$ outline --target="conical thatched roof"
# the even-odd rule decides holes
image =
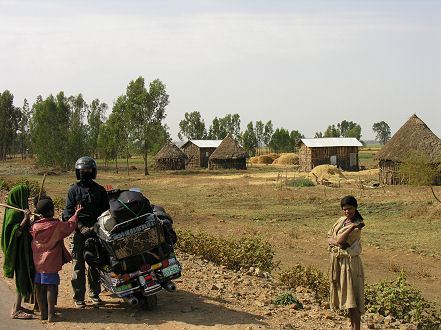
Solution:
[[[375,160],[383,160],[400,161],[409,156],[411,152],[415,151],[427,155],[431,162],[439,162],[441,159],[441,141],[428,127],[422,120],[415,115],[413,115],[393,136],[379,152],[375,156]]]
[[[187,159],[187,157],[185,153],[177,147],[174,143],[170,142],[168,142],[168,143],[161,148],[161,149],[154,157],[155,160],[162,159]]]
[[[217,159],[233,159],[248,158],[249,156],[247,152],[233,139],[228,135],[221,143],[211,155],[208,160]]]

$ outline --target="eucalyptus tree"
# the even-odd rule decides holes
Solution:
[[[91,151],[96,157],[99,149],[97,147],[98,143],[98,138],[100,130],[100,127],[103,123],[105,119],[105,114],[108,108],[107,103],[101,103],[98,99],[94,99],[88,108],[87,114],[88,134],[88,144]]]
[[[33,106],[33,112],[31,130],[32,149],[37,156],[37,160],[41,165],[48,166],[54,166],[67,168],[72,165],[72,157],[69,145],[66,141],[69,141],[69,126],[71,114],[68,101],[63,92],[59,92],[55,98],[52,94],[43,101],[41,97],[38,97],[36,102]]]
[[[372,129],[376,134],[376,140],[383,144],[383,145],[387,143],[391,137],[391,130],[389,126],[386,122],[382,121],[373,124]]]
[[[7,155],[8,149],[10,148],[16,137],[16,133],[19,125],[20,117],[20,110],[13,105],[13,100],[14,96],[7,89],[4,92],[0,94],[0,155],[0,160],[5,160]]]
[[[256,147],[257,149],[258,144],[254,127],[253,123],[252,121],[247,124],[247,128],[246,129],[242,134],[241,136],[242,146],[251,156],[255,156],[256,152]]]
[[[21,153],[22,161],[25,157],[25,155],[29,148],[29,142],[30,144],[29,135],[29,124],[31,113],[30,107],[28,102],[26,98],[25,98],[23,103],[23,107],[20,109],[21,113],[21,116],[20,121],[18,126],[19,138],[19,144]]]
[[[194,111],[189,113],[187,111],[184,115],[184,119],[179,122],[180,132],[179,130],[178,136],[181,141],[185,138],[190,139],[201,140],[206,138],[207,132],[205,127],[205,123],[203,119],[201,119],[201,115],[198,111]]]
[[[166,86],[158,78],[149,84],[149,91],[145,86],[144,78],[140,77],[133,81],[131,81],[127,87],[126,92],[126,106],[128,114],[130,118],[131,128],[135,133],[133,142],[139,152],[143,154],[145,175],[149,175],[148,170],[147,158],[149,151],[151,151],[154,144],[161,137],[156,134],[158,127],[162,125],[162,121],[166,116],[165,110],[169,102],[169,96],[166,91]]]

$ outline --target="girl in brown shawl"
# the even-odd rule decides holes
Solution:
[[[330,269],[330,304],[333,309],[349,309],[351,324],[351,329],[356,330],[360,329],[360,318],[365,309],[364,296],[364,274],[362,262],[359,256],[362,251],[360,242],[361,234],[361,229],[364,225],[362,216],[357,210],[357,200],[352,196],[346,196],[341,201],[341,207],[344,214],[332,227],[328,233],[328,240],[331,266]]]

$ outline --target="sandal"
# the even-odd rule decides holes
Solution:
[[[34,316],[31,314],[29,314],[21,310],[17,310],[17,311],[11,313],[11,318],[14,319],[33,319]]]
[[[24,307],[20,307],[19,310],[24,312],[28,314],[34,314],[34,310],[31,310]]]

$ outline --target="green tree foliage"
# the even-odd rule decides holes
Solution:
[[[18,129],[19,135],[18,137],[21,155],[22,155],[22,159],[24,159],[26,153],[27,153],[30,142],[29,129],[30,131],[29,124],[31,113],[30,108],[26,98],[25,97],[23,107],[19,110],[21,110],[21,119],[19,123]]]
[[[16,138],[18,126],[21,118],[21,114],[18,108],[13,105],[13,96],[7,89],[4,92],[0,94],[0,155],[0,160],[5,160],[7,154]]]
[[[257,145],[257,153],[260,154],[261,154],[261,150],[264,144],[265,134],[265,130],[264,132],[265,127],[264,123],[261,121],[256,121],[255,126],[255,133]]]
[[[70,157],[68,163],[69,165],[74,163],[79,157],[91,154],[90,146],[88,143],[88,130],[84,121],[88,108],[88,106],[81,93],[76,96],[71,96],[67,98],[67,111],[69,116],[68,127],[67,151]],[[59,102],[66,102],[65,100],[61,101]]]
[[[373,124],[372,129],[376,134],[376,140],[383,144],[383,145],[387,143],[391,137],[391,130],[389,126],[386,122],[382,121]]]
[[[210,139],[216,139],[220,140],[225,138],[229,134],[233,139],[238,140],[240,137],[240,116],[237,114],[227,114],[224,118],[219,118],[215,117],[210,125],[207,138]]]
[[[205,127],[205,123],[198,111],[194,111],[190,113],[186,112],[184,116],[184,120],[181,120],[179,124],[180,130],[178,136],[181,141],[185,138],[190,139],[201,140],[206,138],[207,132]]]
[[[304,135],[302,134],[297,130],[294,130],[290,132],[290,149],[295,152],[297,151],[297,145],[300,140],[304,138]]]
[[[165,109],[169,102],[169,96],[166,92],[166,87],[158,78],[149,84],[149,91],[145,86],[144,78],[140,77],[134,81],[131,81],[127,87],[125,98],[120,100],[125,105],[120,107],[125,113],[123,117],[127,119],[130,126],[126,127],[128,135],[128,142],[132,142],[135,151],[140,152],[143,156],[144,161],[145,175],[149,175],[147,160],[148,153],[152,151],[157,144],[162,144],[166,142],[168,138],[164,138],[164,134],[157,134],[164,118],[166,117]],[[165,126],[162,132],[166,130]]]
[[[69,124],[71,120],[69,105],[64,93],[60,92],[55,98],[52,94],[44,100],[39,97],[33,107],[33,113],[31,129],[32,149],[37,156],[38,163],[45,166],[55,166],[67,168],[75,161],[75,157],[70,152],[69,147],[72,140],[69,141]]]
[[[265,145],[268,145],[270,141],[273,134],[274,134],[274,130],[273,125],[271,120],[270,120],[265,124],[264,131],[264,141]]]
[[[277,128],[271,138],[270,142],[268,144],[271,150],[277,153],[284,152],[295,152],[297,143],[304,137],[299,131],[293,130],[291,133],[287,130],[283,128]]]
[[[256,137],[256,131],[255,133],[253,122],[249,122],[246,129],[242,134],[241,139],[242,143],[242,147],[251,155],[254,156],[256,153],[256,149],[258,146],[258,141]]]
[[[361,136],[361,126],[355,122],[343,120],[343,121],[337,124],[338,125],[333,124],[328,126],[328,127],[324,133],[318,132],[315,133],[315,138],[330,137],[354,137],[360,140]]]
[[[106,103],[101,103],[98,99],[94,99],[90,105],[88,109],[87,115],[88,131],[88,145],[90,149],[92,154],[96,157],[98,156],[98,138],[100,130],[100,127],[103,123],[105,119],[105,113],[108,107]]]

